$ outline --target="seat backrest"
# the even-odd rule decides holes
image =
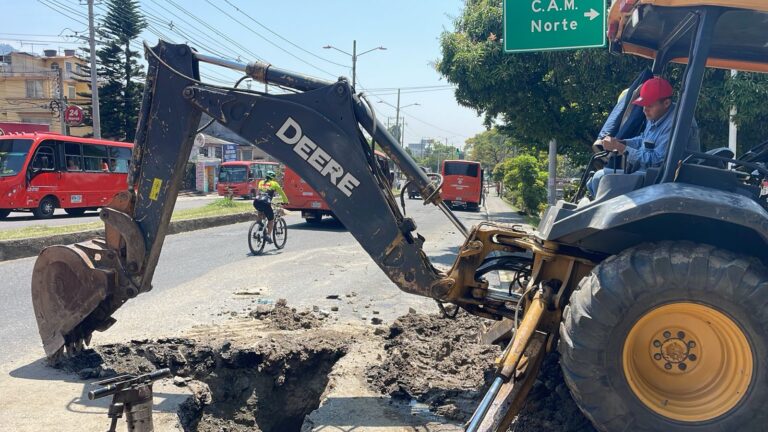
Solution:
[[[627,193],[640,188],[644,185],[645,176],[641,175],[625,174],[605,174],[600,180],[596,193],[595,201],[607,200]]]

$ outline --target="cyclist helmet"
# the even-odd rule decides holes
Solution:
[[[265,177],[266,180],[274,180],[276,175],[275,172],[271,171],[267,171]]]

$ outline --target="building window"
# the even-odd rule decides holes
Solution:
[[[51,70],[56,71],[60,70],[59,69],[59,64],[57,63],[52,63],[51,66]]]
[[[43,91],[43,80],[26,80],[26,98],[44,98]]]
[[[65,66],[66,72],[72,72],[72,63],[70,62],[65,62]]]
[[[20,118],[22,123],[40,124],[51,125],[51,118],[50,116],[46,117],[33,117],[21,116]]]
[[[214,149],[214,157],[220,159],[224,158],[223,157],[223,151],[222,146],[215,146]]]
[[[73,99],[76,97],[76,93],[75,86],[68,86],[68,97],[69,99]]]

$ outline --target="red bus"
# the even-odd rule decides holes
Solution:
[[[292,211],[301,211],[302,217],[309,223],[319,223],[323,216],[333,216],[332,212],[323,198],[310,186],[292,170],[286,166],[283,179],[283,188],[289,200],[289,204],[285,208]],[[386,155],[378,151],[375,151],[376,159],[382,171],[386,174],[391,186],[393,179],[393,174],[390,170],[390,160]]]
[[[109,203],[116,194],[127,189],[127,176],[133,145],[129,143],[74,137],[50,133],[31,133],[0,136],[0,219],[7,217],[11,211],[31,211],[38,218],[51,218],[56,208],[63,208],[69,215],[81,215],[87,210],[95,210]]]
[[[470,210],[478,210],[483,201],[483,170],[479,162],[462,160],[447,160],[442,162],[441,167],[441,174],[443,177],[443,185],[441,189],[441,197],[450,207],[463,206]]]
[[[228,196],[231,192],[233,196],[239,196],[248,199],[255,197],[258,182],[264,178],[267,171],[272,171],[277,172],[279,164],[274,162],[258,161],[229,161],[221,164],[219,174],[219,179],[217,187],[218,196]]]

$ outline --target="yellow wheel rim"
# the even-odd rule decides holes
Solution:
[[[682,422],[698,422],[713,419],[729,411],[739,403],[747,392],[753,373],[753,355],[749,342],[740,327],[729,317],[710,307],[694,303],[682,302],[662,306],[648,312],[632,327],[624,344],[622,359],[624,375],[632,391],[648,408],[665,417]]]

